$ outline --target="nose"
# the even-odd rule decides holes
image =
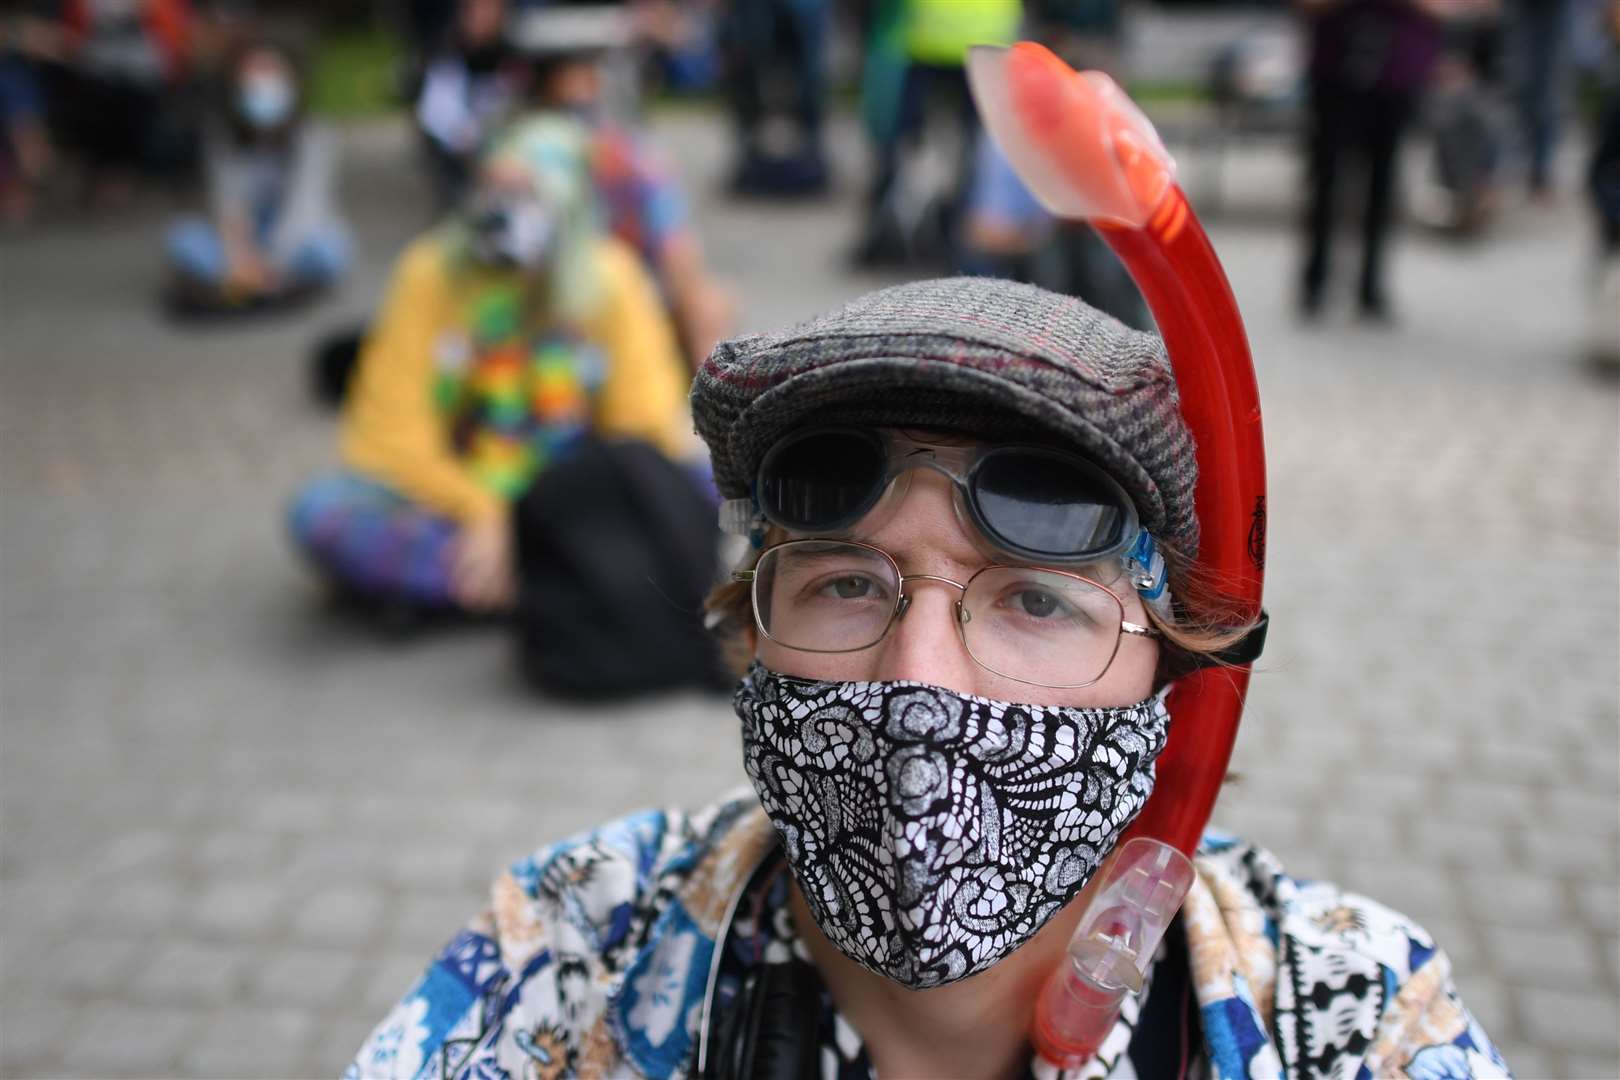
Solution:
[[[977,667],[967,652],[957,626],[957,603],[961,595],[961,589],[947,579],[925,576],[906,576],[904,589],[907,605],[888,634],[878,645],[880,652],[873,678],[882,681],[921,681],[966,694],[977,693]]]

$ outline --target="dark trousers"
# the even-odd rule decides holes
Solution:
[[[1604,253],[1611,256],[1620,255],[1620,87],[1611,87],[1603,106],[1602,116],[1589,171],[1589,188],[1594,206],[1598,212]]]
[[[952,187],[940,195],[932,225],[947,250],[953,247],[967,192],[968,179],[973,175],[973,162],[979,120],[962,66],[938,66],[912,63],[905,70],[893,130],[875,146],[876,158],[872,184],[868,192],[866,234],[862,247],[871,251],[879,246],[886,229],[894,228],[903,216],[896,202],[903,151],[926,136],[931,115],[953,116],[960,138]],[[905,242],[916,243],[915,235]]]
[[[1308,251],[1303,284],[1306,305],[1318,304],[1329,273],[1335,211],[1341,179],[1350,164],[1360,159],[1366,166],[1365,202],[1361,224],[1363,250],[1359,297],[1364,307],[1380,308],[1384,305],[1383,272],[1385,248],[1393,213],[1396,164],[1399,142],[1415,111],[1416,95],[1375,91],[1359,91],[1333,85],[1312,86],[1310,128],[1308,133],[1309,195],[1306,219]]]
[[[746,155],[758,154],[758,134],[769,115],[772,82],[791,92],[791,114],[801,130],[806,152],[819,153],[825,93],[825,53],[830,21],[830,6],[818,0],[734,0],[729,9],[725,30],[733,115]]]
[[[1516,0],[1508,5],[1506,42],[1509,49],[1509,72],[1529,154],[1531,189],[1544,190],[1549,183],[1552,160],[1557,140],[1566,87],[1574,7],[1572,0]]]
[[[68,80],[71,93],[66,106],[71,132],[93,168],[135,171],[152,164],[154,133],[164,102],[159,87],[103,79],[83,74]]]

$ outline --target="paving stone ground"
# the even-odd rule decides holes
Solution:
[[[401,132],[385,125],[347,132],[346,188],[363,244],[358,274],[340,297],[294,320],[176,329],[153,310],[164,205],[118,219],[68,221],[0,241],[0,1048],[4,1076],[330,1076],[435,949],[478,904],[495,868],[538,843],[646,803],[696,803],[742,781],[733,720],[724,702],[687,695],[594,710],[534,698],[516,683],[501,635],[480,629],[393,643],[332,613],[289,554],[278,515],[288,490],[333,453],[333,423],[306,403],[301,363],[313,339],[371,309],[388,259],[423,218],[422,194]],[[1396,251],[1397,329],[1369,330],[1337,311],[1313,329],[1293,321],[1293,163],[1281,149],[1257,147],[1226,161],[1224,213],[1211,227],[1249,321],[1266,405],[1271,476],[1270,606],[1274,626],[1217,820],[1274,848],[1296,873],[1330,876],[1420,918],[1455,958],[1462,993],[1524,1077],[1620,1076],[1620,769],[1616,385],[1577,363],[1588,230],[1579,202],[1516,211],[1481,245],[1407,236]],[[839,197],[807,207],[725,203],[715,192],[726,165],[721,127],[699,114],[663,118],[657,132],[689,174],[714,262],[735,279],[749,329],[798,318],[883,281],[841,269],[856,202],[853,166]],[[852,130],[839,129],[845,161],[859,160]]]

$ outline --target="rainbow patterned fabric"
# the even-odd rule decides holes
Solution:
[[[553,326],[537,332],[524,324],[521,290],[516,283],[485,288],[467,302],[461,330],[447,332],[437,348],[434,399],[451,432],[454,448],[477,480],[490,491],[508,499],[519,497],[546,464],[585,433],[591,421],[591,403],[606,376],[605,356],[577,332]]]

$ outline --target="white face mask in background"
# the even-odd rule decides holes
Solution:
[[[553,215],[538,200],[510,195],[495,195],[478,198],[470,212],[474,254],[479,260],[488,264],[533,271],[545,264],[553,247],[556,231]]]
[[[294,88],[287,79],[275,76],[253,75],[244,79],[238,88],[238,108],[249,125],[261,130],[275,129],[287,121],[291,116],[295,100]]]
[[[1167,741],[1169,719],[1163,691],[1134,706],[1107,708],[1026,705],[971,696],[916,682],[816,682],[773,673],[756,662],[739,685],[734,703],[742,724],[745,766],[820,929],[841,952],[868,969],[914,989],[943,985],[985,970],[1023,945],[1085,887],[1152,793],[1155,760]]]

